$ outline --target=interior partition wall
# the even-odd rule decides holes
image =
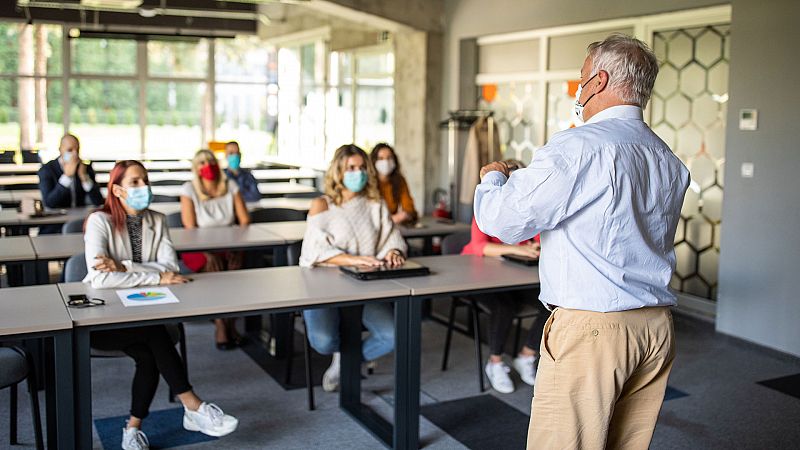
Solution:
[[[714,314],[716,300],[721,208],[724,187],[723,172],[725,161],[725,126],[727,113],[731,7],[727,5],[701,9],[488,36],[478,38],[478,73],[475,79],[477,103],[482,108],[494,111],[498,125],[504,157],[530,162],[536,150],[545,144],[552,135],[575,125],[572,112],[587,45],[614,33],[621,33],[639,38],[651,45],[659,59],[660,71],[650,104],[645,111],[645,119],[659,136],[665,140],[691,171],[692,181],[683,209],[676,239],[677,268],[671,284],[681,295],[681,303],[708,314]]]

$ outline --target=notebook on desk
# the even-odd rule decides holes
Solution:
[[[401,266],[394,267],[390,266],[379,266],[375,267],[369,266],[340,266],[340,270],[346,274],[360,280],[368,280],[385,279],[409,277],[429,275],[430,271],[429,268],[412,261],[407,261]]]
[[[538,266],[539,262],[539,259],[526,256],[524,256],[507,254],[502,256],[502,258],[511,262],[528,266]]]

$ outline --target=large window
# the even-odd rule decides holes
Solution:
[[[81,139],[83,157],[91,159],[145,158],[150,159],[188,158],[213,140],[239,140],[248,163],[276,153],[275,134],[277,118],[277,59],[275,50],[255,37],[249,36],[232,39],[164,39],[137,40],[85,35],[67,39],[64,27],[56,25],[34,25],[0,22],[0,149],[40,149],[44,160],[55,156],[59,138],[67,129]],[[62,108],[65,99],[69,105],[66,111]]]
[[[45,142],[56,141],[63,130],[62,28],[58,26],[44,25],[33,26],[14,23],[0,23],[0,150],[40,148]]]
[[[390,46],[386,45],[326,53],[324,39],[311,42],[282,47],[279,51],[279,96],[278,100],[279,122],[279,154],[295,161],[318,166],[326,165],[336,148],[344,144],[354,143],[369,151],[378,142],[394,142],[394,55]]]

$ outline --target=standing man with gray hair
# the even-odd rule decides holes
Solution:
[[[541,300],[552,312],[544,330],[528,438],[528,449],[648,449],[675,355],[674,332],[670,307],[677,303],[668,286],[675,266],[674,237],[689,178],[688,170],[661,139],[643,121],[643,109],[649,100],[658,70],[657,58],[642,41],[622,35],[614,35],[590,45],[584,62],[575,107],[576,116],[586,124],[557,134],[537,152],[528,168],[517,170],[509,178],[509,168],[499,161],[481,168],[481,183],[476,190],[474,208],[479,229],[506,242],[521,242],[540,233],[542,250],[540,260]]]

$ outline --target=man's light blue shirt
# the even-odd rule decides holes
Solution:
[[[482,231],[507,243],[516,243],[541,234],[542,251],[539,268],[542,303],[568,308],[601,312],[622,311],[644,307],[674,305],[677,299],[668,286],[675,267],[674,238],[685,193],[690,179],[688,170],[669,148],[644,122],[641,108],[634,106],[615,106],[597,113],[585,125],[555,134],[545,146],[538,149],[529,167],[515,171],[508,179],[500,172],[489,172],[476,188],[474,210],[477,223]]]

